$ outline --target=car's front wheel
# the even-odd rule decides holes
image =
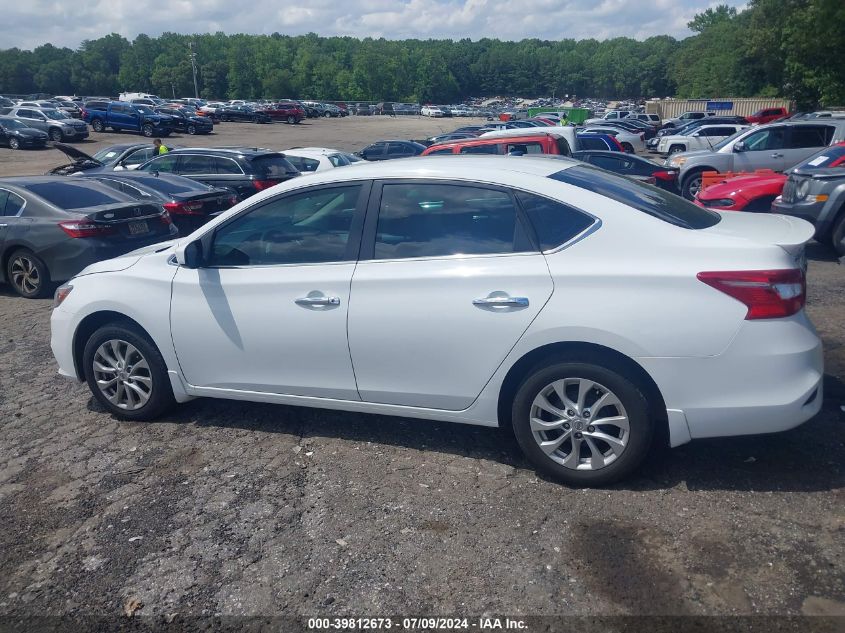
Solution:
[[[165,363],[159,351],[148,337],[130,324],[113,323],[101,327],[88,339],[83,352],[83,365],[86,381],[95,398],[110,412],[118,417],[133,420],[151,420],[158,417],[175,403]]]
[[[670,155],[684,151],[685,151],[685,147],[682,145],[673,145],[669,148],[668,153],[668,155]]]
[[[618,371],[590,362],[563,362],[539,368],[525,378],[514,397],[512,408],[512,423],[516,438],[526,456],[537,469],[573,486],[595,486],[608,484],[623,478],[639,466],[649,450],[654,432],[646,397],[636,383]]]
[[[102,120],[96,118],[92,120],[91,125],[94,131],[99,133],[104,132],[106,128]]]
[[[693,200],[701,188],[703,176],[703,170],[699,170],[689,174],[684,180],[681,189],[683,197],[689,200]]]
[[[20,143],[18,139],[13,137],[9,138],[9,145],[10,149],[14,150],[18,150],[20,147]]]
[[[839,256],[845,256],[845,209],[842,209],[839,214],[839,218],[834,225],[831,233],[832,243],[833,247]]]
[[[64,135],[61,129],[57,128],[51,128],[48,133],[50,139],[55,142],[62,142],[64,139]]]
[[[195,135],[197,132],[196,126],[192,124],[187,126],[187,133],[190,135]]]
[[[153,136],[154,134],[154,130],[153,126],[149,124],[146,124],[142,126],[142,132],[143,136],[149,138]]]

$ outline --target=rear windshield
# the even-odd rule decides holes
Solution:
[[[845,145],[837,145],[829,147],[818,153],[796,166],[796,169],[817,169],[837,167],[845,168]]]
[[[161,192],[172,194],[201,191],[209,189],[207,186],[190,179],[176,176],[170,177],[156,177],[152,176],[146,178],[142,177],[138,178],[134,177],[126,179],[126,182],[131,183],[136,182]]]
[[[126,197],[116,192],[111,192],[97,187],[87,186],[70,182],[45,182],[25,185],[25,188],[57,207],[63,209],[78,209],[86,207],[126,202]]]
[[[256,175],[262,178],[270,178],[285,177],[291,174],[296,173],[296,169],[287,159],[280,155],[263,155],[250,160]]]
[[[690,229],[702,229],[712,227],[722,219],[718,214],[697,206],[680,197],[653,186],[631,180],[594,167],[582,164],[552,174],[550,178],[591,191],[632,207],[644,213],[679,227]]]

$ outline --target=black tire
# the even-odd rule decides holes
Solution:
[[[626,142],[621,144],[625,153],[635,153],[633,146],[629,143]]]
[[[175,404],[166,365],[159,351],[146,333],[130,323],[118,322],[104,325],[93,333],[85,343],[82,360],[84,375],[89,388],[97,401],[114,416],[123,419],[141,421],[156,419]],[[121,408],[109,400],[98,385],[94,367],[94,358],[100,346],[110,340],[119,341],[132,345],[140,354],[147,363],[149,370],[142,375],[150,380],[150,391],[149,398],[143,406],[133,410]],[[138,358],[127,356],[131,360]]]
[[[673,145],[669,148],[668,152],[668,156],[679,152],[685,151],[685,147],[681,145]]]
[[[144,124],[146,125],[143,125],[141,130],[144,137],[151,138],[154,134],[154,130],[153,126],[149,124]]]
[[[329,118],[331,117],[331,113],[329,112],[325,112],[324,115],[325,118]]]
[[[845,256],[845,207],[839,213],[839,217],[835,222],[831,234],[831,242],[834,249],[839,256]]]
[[[51,128],[48,133],[49,138],[54,142],[62,142],[64,139],[64,134],[61,129],[57,128]]]
[[[639,467],[649,451],[654,434],[654,426],[646,397],[636,383],[620,371],[590,361],[571,361],[537,367],[523,380],[513,400],[511,414],[514,433],[523,453],[537,469],[568,485],[582,487],[606,485],[626,477]],[[600,409],[593,412],[594,419],[601,411],[627,415],[629,431],[625,432],[610,424],[589,425],[590,406],[596,403],[595,399],[601,393],[600,389],[588,390],[582,417],[575,411],[567,432],[563,428],[542,432],[547,434],[545,441],[557,441],[564,433],[570,437],[558,446],[561,451],[569,443],[569,457],[572,453],[574,436],[579,438],[579,451],[576,456],[584,468],[593,462],[591,442],[600,451],[611,451],[599,457],[602,461],[609,459],[610,463],[594,469],[579,469],[565,465],[558,460],[570,459],[555,450],[553,458],[540,448],[539,441],[531,427],[533,403],[539,395],[557,381],[580,379],[595,383],[618,398],[624,411],[612,406],[599,405]],[[626,440],[620,454],[613,453],[610,444],[595,434]],[[562,401],[556,400],[558,406],[569,413]],[[611,417],[605,413],[601,419]]]
[[[101,119],[96,118],[92,120],[91,125],[94,131],[100,133],[104,132],[106,128]]]
[[[20,143],[18,139],[10,136],[9,141],[9,145],[10,149],[14,150],[18,150],[20,147]]]
[[[50,292],[50,280],[48,268],[44,262],[28,249],[18,249],[11,254],[6,265],[6,278],[16,293],[25,298],[33,299],[45,297]]]
[[[297,122],[295,117],[291,115],[290,114],[287,118],[287,123],[291,125],[296,123]]]
[[[702,180],[702,173],[707,170],[699,169],[688,174],[684,179],[681,189],[682,196],[688,200],[693,200],[698,190],[700,189]]]
[[[192,124],[191,124],[187,126],[187,133],[190,135],[194,135],[197,133],[196,126]]]

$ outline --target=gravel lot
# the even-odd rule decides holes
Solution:
[[[128,601],[143,603],[136,615],[164,618],[202,616],[556,615],[845,615],[845,412],[845,271],[823,247],[810,246],[809,311],[826,345],[825,407],[816,418],[791,432],[770,436],[693,442],[649,463],[634,480],[603,490],[573,490],[536,476],[502,432],[488,429],[311,409],[208,400],[189,402],[158,423],[120,423],[99,409],[84,386],[59,378],[49,347],[50,301],[25,301],[0,288],[0,623],[48,615],[123,617]],[[327,145],[355,151],[378,137],[417,138],[457,126],[457,121],[355,118],[291,125],[222,124],[213,136],[174,140],[174,144],[291,146]],[[63,159],[57,151],[15,152],[0,148],[0,174],[42,173]],[[89,151],[134,137],[105,133],[80,146]],[[845,624],[841,619],[812,621],[834,627]]]

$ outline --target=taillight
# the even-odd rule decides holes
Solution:
[[[748,308],[745,320],[780,318],[789,316],[798,312],[804,307],[806,299],[806,277],[801,269],[786,269],[782,270],[702,272],[696,276],[699,280],[745,304]]]
[[[78,238],[99,237],[116,234],[117,230],[112,226],[94,223],[86,220],[73,220],[69,221],[63,221],[58,223],[59,227],[72,238]]]
[[[275,180],[253,180],[253,185],[257,191],[261,191],[269,188],[274,186],[281,181]]]
[[[672,181],[676,179],[677,175],[677,171],[658,171],[650,174],[657,179],[664,181]]]
[[[170,202],[163,205],[167,212],[172,215],[202,215],[202,210],[203,202]]]

